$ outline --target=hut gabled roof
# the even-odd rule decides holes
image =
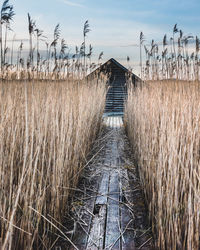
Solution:
[[[106,62],[100,66],[100,68],[103,67],[107,66],[108,64],[113,63],[115,64],[120,68],[126,72],[130,72],[130,70],[129,70],[117,61],[113,58],[110,59]]]
[[[94,71],[87,75],[87,78],[89,78],[97,74],[102,72],[106,73],[110,73],[112,66],[113,65],[117,66],[119,69],[120,70],[124,71],[124,72],[129,74],[134,80],[135,81],[141,81],[141,79],[131,71],[125,67],[113,58],[110,59],[101,65],[96,69]]]

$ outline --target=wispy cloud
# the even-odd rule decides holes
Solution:
[[[77,3],[73,1],[74,2],[67,0],[62,0],[62,2],[69,6],[77,7],[82,8],[85,6],[79,3]]]
[[[122,45],[119,47],[139,47],[139,44],[128,44],[126,45]]]

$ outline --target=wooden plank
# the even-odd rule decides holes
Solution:
[[[75,234],[73,238],[73,241],[78,248],[79,249],[85,249],[85,247],[87,243],[90,227],[90,226],[92,219],[92,215],[85,211],[84,212],[85,214],[80,218],[88,225],[81,225],[78,223],[77,222],[77,226]],[[92,199],[88,201],[87,208],[92,214],[93,212],[95,201],[95,199]],[[69,249],[74,249],[72,248],[71,248]],[[81,221],[80,222],[81,224]]]
[[[94,216],[91,227],[90,234],[88,239],[87,250],[94,250],[103,249],[104,240],[105,232],[106,215],[107,209],[107,199],[109,183],[109,171],[105,171],[102,175],[102,177],[99,189],[97,198],[95,203],[94,212]]]
[[[99,205],[99,213],[95,215],[95,217],[93,220],[92,229],[91,227],[90,235],[88,239],[88,243],[86,249],[89,250],[97,250],[104,249],[104,243],[105,229],[106,217],[107,205],[105,204],[103,205]]]
[[[135,250],[136,248],[134,239],[135,237],[135,232],[132,230],[127,230],[127,228],[134,228],[134,218],[128,206],[124,205],[127,204],[128,204],[128,200],[130,200],[130,194],[128,191],[126,194],[125,189],[126,190],[131,190],[129,182],[128,174],[126,169],[123,169],[123,173],[120,177],[120,201],[122,202],[120,206],[121,218],[121,232],[123,232],[122,242],[121,247],[122,245],[122,250],[128,250],[130,249]],[[120,157],[119,156],[119,161],[120,165],[123,165],[124,160]],[[123,186],[123,190],[122,188]]]
[[[127,250],[131,249],[134,250],[136,249],[134,239],[134,231],[132,230],[127,230],[127,228],[134,228],[133,216],[131,214],[127,206],[123,204],[122,203],[120,207],[121,211],[121,232],[123,232],[122,246],[122,250]],[[122,191],[121,192],[121,201],[126,203],[126,201],[124,198]]]
[[[115,173],[112,173],[110,177],[109,190],[108,202],[107,219],[106,227],[105,244],[105,249],[109,249],[113,245],[112,250],[116,250],[120,249],[120,227],[119,200],[119,178],[118,173],[114,172]]]
[[[86,201],[87,203],[85,204],[86,208],[85,210],[84,206],[81,210],[80,217],[80,223],[77,223],[77,227],[72,241],[73,241],[78,248],[80,250],[86,249],[86,247],[90,230],[91,225],[93,217],[93,213],[96,199],[96,197],[92,197]],[[71,247],[70,250],[75,248]],[[86,225],[83,224],[85,223]],[[81,226],[80,224],[81,222]],[[77,219],[78,221],[78,218]]]
[[[108,187],[109,185],[109,172],[104,172],[102,176],[101,184],[100,185],[97,198],[95,204],[97,205],[101,204],[100,205],[106,204],[107,202]]]

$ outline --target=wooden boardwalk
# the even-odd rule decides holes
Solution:
[[[99,144],[100,151],[93,160],[86,168],[85,173],[72,201],[72,206],[70,216],[66,222],[66,226],[71,224],[71,240],[79,250],[85,249],[90,250],[105,249],[122,250],[141,249],[145,250],[149,249],[153,249],[152,244],[151,230],[148,225],[147,215],[142,192],[138,177],[136,168],[131,160],[130,151],[127,138],[126,138],[123,125],[122,117],[104,117],[105,133]],[[67,243],[62,243],[56,249],[76,249],[72,246],[67,246]]]

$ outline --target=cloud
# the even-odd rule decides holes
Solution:
[[[29,38],[20,38],[22,39],[13,37],[13,39],[7,39],[7,42],[13,42],[14,39],[14,42],[29,42]]]
[[[62,2],[69,6],[83,8],[84,6],[83,5],[78,3],[67,0],[62,0]]]
[[[119,47],[120,50],[123,50],[134,47],[137,48],[139,47],[139,35],[142,30],[145,35],[146,43],[150,43],[150,42],[153,37],[156,41],[161,40],[165,33],[164,33],[162,28],[156,25],[152,24],[147,24],[142,22],[138,22],[130,20],[116,19],[107,19],[105,18],[102,20],[92,18],[91,22],[95,28],[92,28],[92,32],[88,36],[89,41],[95,46],[110,47]]]
[[[139,47],[141,45],[137,44],[130,44],[126,45],[122,45],[119,47]]]

